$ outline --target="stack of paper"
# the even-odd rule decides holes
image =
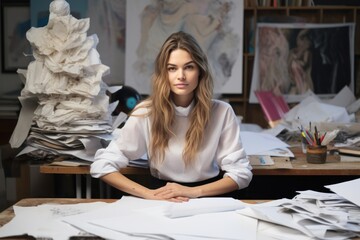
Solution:
[[[187,202],[179,203],[157,200],[148,200],[126,196],[111,204],[99,203],[71,205],[42,205],[34,207],[14,207],[15,217],[7,224],[0,228],[0,237],[6,237],[24,234],[28,234],[38,238],[67,239],[74,235],[96,235],[106,239],[160,239],[165,240],[175,239],[179,240],[228,239],[265,240],[276,239],[298,240],[305,239],[347,239],[360,236],[360,197],[354,189],[360,189],[360,179],[328,186],[334,193],[323,193],[312,191],[303,191],[293,199],[282,199],[256,204],[248,204],[236,199],[219,197],[191,199]]]
[[[15,207],[15,218],[0,230],[0,237],[6,237],[23,234],[28,234],[36,237],[51,238],[55,240],[68,239],[72,236],[77,235],[93,234],[106,239],[127,239],[142,240],[149,239],[168,240],[172,239],[187,240],[220,239],[228,240],[241,239],[256,239],[257,220],[237,214],[235,210],[243,208],[245,204],[238,200],[230,198],[210,198],[192,199],[188,202],[182,203],[174,203],[157,200],[148,200],[125,196],[117,201],[103,206],[96,204],[97,208],[90,206],[86,210],[86,204],[72,205],[42,205],[35,207]]]
[[[298,104],[290,109],[290,111],[285,114],[282,120],[282,124],[290,130],[297,131],[299,126],[307,126],[310,122],[318,126],[319,130],[324,130],[319,127],[320,123],[342,123],[343,126],[348,123],[355,122],[355,116],[354,112],[359,110],[360,105],[359,103],[360,101],[355,101],[356,99],[352,90],[346,85],[335,97],[329,100],[321,99],[317,97],[314,93],[310,92],[309,95]]]
[[[288,147],[290,146],[278,138],[267,133],[259,132],[241,131],[240,136],[246,153],[249,157],[250,164],[253,166],[257,165],[260,166],[274,165],[274,157],[278,157],[277,159],[283,162],[282,160],[287,161],[286,167],[282,163],[280,168],[291,168],[292,166],[289,160],[290,157],[294,157],[294,155]]]
[[[241,131],[240,135],[245,150],[248,155],[264,155],[284,157],[294,157],[294,154],[288,149],[289,145],[278,138],[267,133],[263,133],[246,131]]]
[[[326,186],[336,193],[324,193],[312,191],[302,191],[293,199],[282,199],[263,204],[251,205],[244,209],[236,211],[243,215],[268,222],[276,224],[296,230],[312,238],[321,239],[347,239],[360,236],[360,200],[358,194],[353,189],[360,189],[360,179],[329,186]]]
[[[23,77],[25,85],[19,98],[22,104],[22,108],[17,125],[10,141],[12,147],[19,147],[25,140],[28,147],[24,152],[38,152],[42,154],[69,155],[88,160],[92,160],[95,151],[102,146],[102,141],[110,139],[113,128],[111,113],[117,105],[109,106],[109,99],[106,93],[107,85],[102,81],[102,77],[109,73],[109,68],[101,63],[100,56],[96,49],[99,40],[96,35],[87,36],[90,23],[89,19],[77,19],[70,15],[70,8],[68,2],[61,0],[51,2],[49,21],[45,27],[29,29],[26,36],[32,47],[34,60],[28,66],[27,70],[18,70],[19,74]]]

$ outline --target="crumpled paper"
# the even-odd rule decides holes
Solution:
[[[25,85],[21,92],[22,108],[18,122],[10,141],[11,147],[19,147],[26,141],[27,147],[55,154],[64,155],[86,156],[86,160],[92,160],[88,153],[96,151],[96,149],[86,149],[87,146],[101,148],[103,140],[110,140],[112,132],[117,126],[113,126],[111,113],[116,106],[109,104],[109,98],[106,92],[107,86],[101,79],[110,72],[109,67],[101,63],[100,55],[96,49],[99,40],[96,34],[90,36],[86,35],[90,25],[90,19],[77,19],[70,15],[70,6],[65,0],[55,0],[50,3],[49,9],[50,13],[47,26],[37,28],[33,27],[27,31],[26,36],[32,47],[34,61],[30,62],[26,70],[20,68],[18,72],[25,81]],[[77,152],[83,150],[85,154]]]

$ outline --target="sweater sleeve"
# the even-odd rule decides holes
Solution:
[[[116,142],[112,140],[107,148],[100,149],[96,152],[95,157],[95,161],[91,164],[90,173],[92,177],[99,178],[109,173],[115,172],[122,168],[126,167],[127,166],[129,161],[122,153],[119,149]]]
[[[128,166],[130,160],[138,159],[145,155],[147,151],[146,143],[148,135],[147,131],[147,118],[142,116],[130,116],[123,128],[120,130],[120,134],[116,140],[112,140],[107,148],[99,149],[96,153],[94,162],[91,164],[90,173],[92,177],[99,178],[107,174],[118,171],[122,168],[124,168]]]
[[[227,176],[233,179],[238,185],[240,189],[247,187],[252,179],[253,174],[251,173],[252,168],[242,144],[240,136],[240,127],[232,110],[227,110],[226,117],[221,135],[217,153],[218,157],[218,163],[223,171],[225,172],[224,176]]]

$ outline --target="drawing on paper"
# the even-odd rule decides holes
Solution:
[[[353,74],[354,64],[354,23],[334,24],[298,24],[258,23],[256,34],[256,49],[250,96],[250,103],[257,103],[258,101],[255,95],[255,91],[271,91],[277,95],[283,95],[288,102],[296,102],[300,101],[309,94],[314,93],[320,97],[330,97],[335,95],[345,86],[349,86],[350,89],[354,90],[354,78]]]
[[[242,93],[242,49],[243,15],[243,0],[228,0],[224,1],[202,0],[193,1],[191,0],[174,0],[170,1],[152,0],[145,1],[127,1],[127,26],[125,80],[126,85],[132,86],[141,93],[146,94],[150,93],[150,79],[153,72],[153,65],[157,54],[162,44],[170,34],[181,30],[190,33],[195,37],[206,53],[213,70],[215,85],[214,89],[216,93]]]

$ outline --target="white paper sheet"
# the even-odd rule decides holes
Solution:
[[[222,198],[216,197],[218,198],[206,198],[190,199],[190,201],[179,204],[177,203],[172,203],[166,208],[164,214],[166,217],[173,218],[186,217],[200,214],[205,213],[210,213],[221,212],[232,211],[243,208],[244,204],[240,201],[235,199],[226,197]]]
[[[275,149],[282,148],[286,148],[290,146],[276,137],[269,134],[263,133],[254,132],[242,131],[240,134],[241,138],[245,151],[248,155],[264,155],[263,152],[268,151]]]
[[[360,207],[360,193],[359,195],[360,189],[360,178],[353,180],[336,184],[324,186],[327,188],[341,196]]]
[[[29,132],[34,114],[34,112],[38,105],[36,97],[19,97],[19,101],[21,102],[22,108],[20,112],[20,113],[17,124],[11,137],[9,141],[10,144],[12,148],[17,148],[21,146],[21,145],[25,140]]]
[[[360,232],[360,218],[358,217],[360,210],[355,204],[352,204],[344,198],[334,193],[322,193],[308,190],[302,191],[293,199],[284,199],[276,200],[263,204],[250,205],[246,208],[237,211],[238,213],[264,221],[269,222],[297,230],[311,238],[333,240],[347,239],[354,237]],[[352,189],[357,189],[357,184],[354,188]]]
[[[295,157],[295,156],[291,150],[287,148],[276,148],[267,151],[256,153],[259,155],[266,155],[280,157]]]
[[[144,233],[150,234],[181,235],[199,236],[218,239],[256,239],[256,222],[255,222],[248,218],[239,218],[235,212],[231,211],[232,212],[223,212],[197,215],[190,217],[171,219],[164,216],[149,214],[142,212],[137,212],[127,215],[121,215],[117,217],[89,221],[92,223],[99,226],[117,231],[139,234]]]
[[[272,223],[263,221],[259,221],[258,225],[257,236],[257,240],[284,240],[282,239],[291,240],[309,240],[310,238],[301,232],[297,230],[282,226]]]
[[[76,236],[81,234],[80,230],[71,226],[66,223],[61,221],[61,217],[79,214],[84,212],[88,212],[95,209],[99,209],[107,205],[107,203],[101,202],[95,202],[93,203],[69,204],[47,204],[31,207],[24,207],[14,206],[15,217],[11,221],[0,228],[0,237],[6,237],[27,234],[39,238],[43,237],[46,238],[51,238],[55,240],[62,240],[67,239],[71,236]]]
[[[345,108],[349,106],[354,102],[356,101],[356,98],[353,91],[347,86],[344,87],[344,88],[337,93],[335,97],[328,101],[328,103],[336,106],[343,107]]]
[[[164,215],[168,208],[175,203],[164,201],[146,200],[133,197],[128,197],[124,196],[121,200],[111,204],[101,210],[69,217],[63,220],[84,230],[105,238],[114,239],[135,239],[143,234],[164,234],[168,236],[177,237],[174,239],[203,239],[199,235],[212,236],[217,236],[221,239],[225,239],[231,237],[231,239],[256,239],[256,232],[257,220],[249,218],[237,218],[235,211],[220,212],[200,214],[194,216],[171,219]],[[214,200],[198,199],[192,203],[185,204],[190,208],[194,206],[196,211],[196,206],[202,202],[206,205]],[[223,199],[219,198],[218,202],[220,206],[223,202]]]
[[[291,109],[285,115],[283,121],[293,125],[296,124],[296,126],[292,126],[295,130],[300,125],[307,126],[310,122],[314,123],[315,122],[326,122],[345,123],[349,123],[354,121],[354,115],[349,115],[345,107],[342,107],[323,102],[316,96],[312,95],[307,97],[298,104]]]

